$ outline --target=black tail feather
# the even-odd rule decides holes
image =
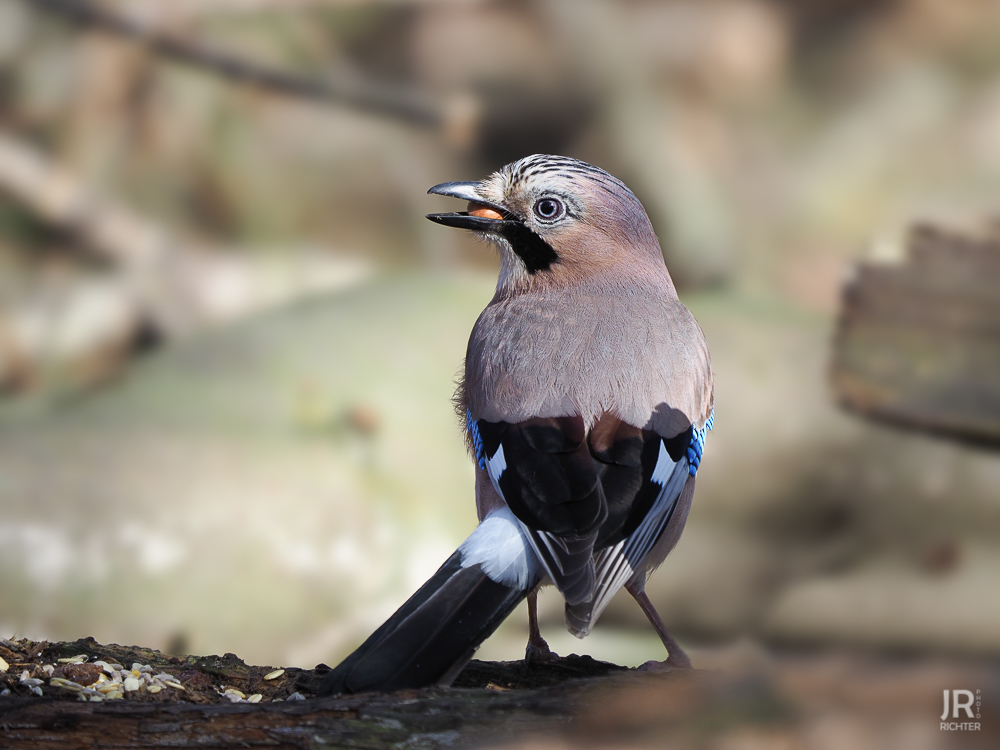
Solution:
[[[451,682],[481,643],[492,634],[529,591],[493,582],[477,563],[462,568],[460,552],[455,552],[431,578],[354,652],[324,678],[320,688],[321,695],[398,690]]]

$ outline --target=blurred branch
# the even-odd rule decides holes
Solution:
[[[455,129],[454,119],[466,116],[467,107],[438,102],[423,93],[358,78],[326,80],[273,69],[228,53],[181,38],[140,20],[110,11],[89,0],[23,0],[32,8],[61,16],[74,23],[127,38],[160,56],[198,68],[234,82],[289,96],[351,107],[363,111],[393,117],[419,126]]]
[[[93,195],[71,174],[49,163],[47,159],[28,145],[0,132],[0,189],[29,209],[32,214],[75,235],[96,253],[118,265],[133,265],[154,260],[169,242],[163,231],[124,208]]]
[[[246,315],[305,294],[326,291],[353,283],[369,274],[369,265],[337,257],[321,250],[261,253],[237,252],[235,248],[206,247],[178,235],[109,198],[95,194],[77,176],[49,160],[30,145],[0,131],[0,190],[34,215],[73,236],[97,256],[109,261],[117,273],[103,284],[62,289],[58,311],[37,298],[15,310],[0,310],[0,388],[31,384],[42,363],[50,360],[86,362],[89,370],[105,377],[139,331],[148,330],[171,338],[214,323]],[[53,318],[54,326],[40,323]]]
[[[170,12],[186,19],[227,13],[240,14],[293,11],[327,7],[353,7],[369,5],[404,5],[469,4],[486,0],[169,0]],[[126,5],[129,13],[142,14],[152,14],[160,12],[163,6],[163,0],[130,0]]]

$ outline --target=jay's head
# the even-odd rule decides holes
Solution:
[[[498,246],[501,254],[501,286],[522,287],[543,283],[575,280],[616,270],[665,272],[660,247],[644,208],[632,192],[619,180],[600,169],[579,160],[551,155],[533,155],[508,165],[480,182],[448,182],[433,187],[427,192],[468,200],[467,212],[429,214],[427,218],[441,224],[472,230]]]

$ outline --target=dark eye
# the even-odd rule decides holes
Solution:
[[[565,209],[561,202],[553,198],[544,198],[535,203],[534,210],[535,214],[544,220],[552,220],[562,215]]]

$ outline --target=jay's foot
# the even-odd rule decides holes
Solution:
[[[692,669],[692,664],[689,658],[682,650],[678,649],[662,662],[658,661],[649,661],[637,667],[637,671],[658,672],[666,672],[681,669],[688,670]]]
[[[525,662],[527,666],[533,663],[544,663],[554,661],[560,657],[550,649],[547,643],[542,637],[538,636],[537,638],[530,638],[526,647],[525,654]]]

